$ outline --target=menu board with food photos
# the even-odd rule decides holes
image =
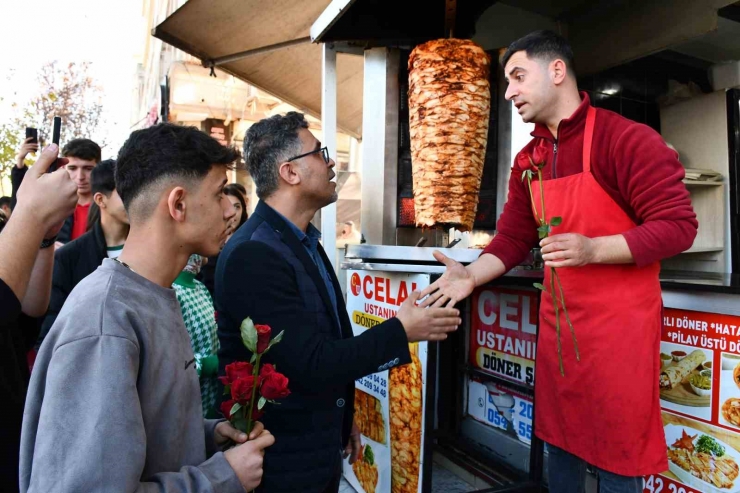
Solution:
[[[644,492],[657,493],[740,493],[740,317],[693,311],[665,308],[661,341],[661,367],[659,375],[660,399],[667,446],[669,470],[661,474],[646,477]]]
[[[402,366],[396,358],[381,365],[378,372],[358,379],[355,384],[355,422],[361,433],[361,452],[358,460],[352,464],[345,460],[343,466],[344,477],[358,493],[422,493],[424,483],[425,450],[425,406],[427,383],[428,343],[409,343],[410,363]],[[430,284],[430,275],[358,270],[348,272],[347,309],[350,316],[354,335],[359,335],[395,316],[403,303],[413,291],[420,291]]]

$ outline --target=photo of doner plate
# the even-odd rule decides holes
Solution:
[[[683,483],[705,493],[734,493],[740,491],[740,482],[736,481],[740,473],[740,452],[726,443],[708,434],[693,428],[673,424],[669,424],[664,427],[668,450],[669,470]]]

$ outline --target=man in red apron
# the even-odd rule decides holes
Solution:
[[[587,463],[599,469],[601,493],[642,493],[642,476],[668,470],[666,447],[660,412],[658,377],[662,303],[659,279],[660,260],[677,254],[691,247],[698,225],[683,179],[684,170],[675,151],[669,149],[656,131],[609,111],[592,107],[587,94],[578,92],[571,50],[565,39],[551,32],[537,31],[513,43],[501,59],[509,86],[506,93],[525,122],[536,123],[532,141],[519,153],[512,169],[508,200],[497,226],[497,235],[478,260],[465,267],[436,251],[435,257],[447,266],[446,274],[423,292],[425,306],[451,305],[469,296],[473,289],[500,276],[521,262],[532,247],[540,245],[546,267],[545,286],[549,286],[550,267],[556,267],[562,284],[568,310],[578,341],[581,361],[577,361],[574,345],[561,310],[564,377],[559,369],[553,300],[547,293],[541,296],[539,340],[536,360],[535,433],[548,444],[550,493],[583,493]],[[559,215],[563,220],[546,239],[539,241],[530,192],[522,174],[534,153],[543,162],[543,183],[547,220]],[[535,204],[541,203],[536,173],[532,188]]]

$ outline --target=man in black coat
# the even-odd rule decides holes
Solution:
[[[129,230],[128,217],[120,197],[115,189],[115,160],[106,160],[99,163],[91,172],[91,194],[99,215],[93,222],[92,227],[82,236],[58,249],[55,253],[51,298],[48,311],[42,325],[37,345],[39,347],[56,319],[72,289],[82,280],[98,268],[106,257],[115,258],[120,254]]]
[[[226,244],[219,257],[216,273],[216,301],[221,349],[219,353],[220,373],[232,361],[249,361],[251,356],[241,341],[239,328],[243,318],[250,317],[257,324],[271,325],[274,334],[285,331],[283,339],[266,354],[263,362],[273,364],[288,377],[291,394],[278,405],[270,406],[262,420],[276,437],[276,444],[266,451],[261,492],[337,493],[341,471],[342,451],[354,463],[360,448],[359,431],[353,424],[354,381],[364,376],[410,362],[409,342],[442,340],[460,324],[459,312],[453,308],[423,310],[415,305],[419,293],[414,293],[400,308],[397,316],[354,338],[337,277],[319,241],[321,233],[309,223],[317,211],[337,200],[334,166],[326,148],[312,135],[302,114],[291,112],[284,116],[278,115],[258,122],[249,129],[244,140],[244,154],[260,200],[252,216]]]

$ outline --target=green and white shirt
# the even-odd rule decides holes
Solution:
[[[107,257],[110,258],[114,259],[119,257],[122,252],[124,245],[119,245],[117,246],[108,246],[106,247]]]
[[[220,347],[217,335],[217,326],[213,301],[206,287],[196,279],[194,273],[183,271],[174,282],[173,287],[176,293],[177,299],[181,307],[184,322],[190,336],[192,349],[196,359],[196,368],[200,377],[201,392],[204,417],[213,418],[217,416],[215,408],[217,387],[217,353]]]

